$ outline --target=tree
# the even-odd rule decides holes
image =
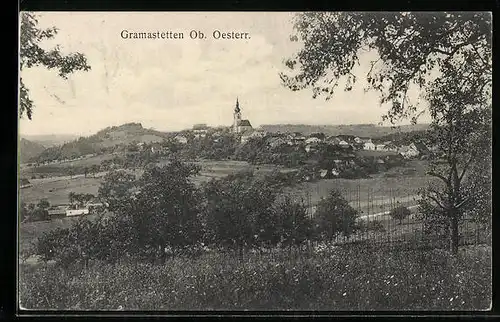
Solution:
[[[49,201],[45,198],[41,199],[37,205],[38,208],[43,209],[47,209],[51,206],[50,205]]]
[[[290,196],[286,196],[274,205],[273,210],[276,217],[276,234],[279,240],[282,244],[291,248],[293,246],[298,246],[311,237],[312,229],[312,223],[307,214],[307,209],[305,203],[294,201]]]
[[[464,67],[470,72],[469,80],[477,84],[476,91],[486,96],[491,91],[486,85],[491,85],[492,77],[491,47],[492,43],[492,23],[491,14],[478,12],[458,12],[420,13],[398,12],[384,13],[332,12],[310,12],[298,14],[294,21],[295,34],[290,38],[294,41],[302,41],[303,46],[296,55],[285,61],[291,72],[280,74],[283,84],[293,90],[300,90],[312,86],[313,96],[326,95],[327,99],[331,98],[341,79],[346,81],[344,89],[350,91],[358,78],[353,72],[354,67],[359,64],[362,53],[368,51],[375,51],[378,55],[371,63],[371,68],[366,76],[367,89],[374,89],[381,94],[381,104],[393,103],[385,118],[393,120],[399,117],[408,117],[417,111],[415,105],[410,104],[408,92],[411,84],[425,91],[431,88],[431,73],[447,71],[449,63],[457,59],[469,63]]]
[[[54,38],[58,31],[55,27],[44,30],[37,28],[38,22],[37,18],[34,13],[23,12],[21,15],[20,48],[20,71],[22,72],[25,68],[29,68],[42,65],[48,69],[57,69],[61,78],[66,79],[68,75],[76,71],[88,71],[91,69],[87,62],[86,57],[80,53],[72,53],[67,55],[63,55],[59,46],[49,50],[43,49],[40,45],[43,40]],[[25,113],[31,121],[33,110],[33,102],[29,96],[29,90],[25,85],[21,76],[20,81],[20,107],[19,114],[21,118]]]
[[[108,210],[115,212],[119,212],[127,206],[132,200],[132,190],[136,184],[136,180],[135,175],[129,173],[124,170],[115,170],[107,173],[104,178],[98,190],[98,197],[106,203],[108,204]]]
[[[323,238],[327,240],[332,240],[341,233],[347,236],[354,232],[356,228],[356,223],[357,211],[349,205],[348,201],[344,198],[338,190],[332,190],[327,198],[322,198],[319,203],[318,202],[315,218],[316,237]]]
[[[491,164],[487,164],[491,157],[491,129],[490,125],[491,115],[490,108],[481,109],[470,105],[469,100],[473,99],[472,93],[466,93],[462,87],[463,96],[452,88],[456,86],[450,82],[440,90],[437,86],[436,90],[442,91],[440,96],[435,95],[431,103],[431,109],[435,119],[432,129],[439,139],[436,143],[440,152],[444,154],[444,160],[440,159],[432,162],[428,174],[436,178],[439,182],[434,182],[421,192],[422,197],[419,201],[420,212],[431,227],[441,227],[448,230],[449,244],[450,251],[455,254],[458,252],[459,234],[459,225],[465,214],[472,213],[473,217],[478,214],[486,218],[491,216],[491,192]]]
[[[24,222],[29,219],[29,212],[27,206],[25,202],[21,202],[19,209],[19,214],[21,223],[22,222]]]
[[[254,177],[252,173],[237,173],[218,180],[214,179],[204,186],[204,190],[207,201],[206,210],[206,224],[211,242],[223,246],[229,247],[237,251],[241,260],[243,256],[245,247],[261,244],[272,243],[274,226],[269,224],[273,222],[271,207],[275,198],[275,187],[266,180],[260,180]]]
[[[193,245],[200,240],[202,230],[200,217],[201,211],[201,197],[197,188],[191,181],[191,177],[197,175],[200,170],[198,166],[182,163],[178,161],[174,161],[162,167],[149,166],[137,183],[138,192],[125,213],[130,219],[132,228],[137,231],[137,248],[143,250],[149,248],[154,250],[161,249],[162,253],[164,248],[168,246],[175,250],[180,250]]]
[[[392,218],[399,221],[399,224],[402,224],[402,220],[410,216],[411,212],[410,211],[407,207],[403,206],[399,206],[390,211],[390,215]]]
[[[413,89],[421,91],[429,104],[429,109],[433,122],[433,131],[447,160],[440,170],[431,169],[430,174],[440,179],[443,186],[434,186],[424,191],[422,210],[448,220],[450,243],[450,251],[455,254],[458,249],[458,222],[474,195],[471,190],[463,189],[462,182],[481,154],[486,155],[488,148],[481,144],[482,151],[470,153],[459,146],[465,142],[485,139],[490,117],[487,112],[492,92],[492,23],[491,14],[474,12],[408,13],[364,13],[343,12],[339,13],[306,13],[297,15],[294,26],[296,33],[291,39],[303,41],[303,48],[293,57],[285,62],[291,71],[281,74],[283,84],[293,90],[300,90],[312,86],[313,98],[325,93],[328,100],[340,84],[340,80],[345,81],[344,90],[350,91],[357,80],[354,68],[360,62],[363,51],[374,51],[378,56],[371,61],[371,67],[366,76],[367,88],[380,92],[380,104],[390,104],[388,113],[382,119],[393,121],[403,118],[411,118],[414,123],[424,110],[412,102],[409,94]]]

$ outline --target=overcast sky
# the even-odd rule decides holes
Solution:
[[[248,118],[254,127],[264,124],[289,123],[316,124],[344,124],[379,123],[386,109],[378,105],[378,95],[372,92],[364,93],[361,83],[351,92],[338,91],[336,96],[329,101],[313,98],[310,90],[292,92],[280,84],[279,72],[284,70],[283,59],[296,51],[298,44],[288,40],[292,30],[291,13],[267,13],[261,12],[241,13],[69,13],[39,13],[40,27],[56,26],[60,31],[53,40],[43,43],[48,48],[58,43],[64,53],[78,51],[85,54],[92,69],[88,72],[78,72],[69,76],[69,80],[60,79],[56,71],[34,68],[23,71],[22,77],[30,91],[35,107],[32,121],[25,119],[20,121],[20,133],[25,134],[91,134],[105,127],[130,122],[140,122],[145,127],[161,130],[178,130],[188,128],[197,122],[212,125],[231,125],[235,101],[238,96],[244,119]],[[121,39],[122,30],[133,32],[171,31],[184,33],[184,39]],[[247,40],[217,40],[210,38],[215,29],[222,31],[248,32],[251,38]],[[193,40],[188,37],[191,30],[199,30],[209,37],[203,40]],[[358,68],[360,73],[366,72],[367,64]]]

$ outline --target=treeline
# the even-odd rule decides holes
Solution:
[[[434,142],[430,132],[427,130],[417,130],[419,131],[402,132],[398,132],[385,135],[377,138],[377,140],[382,141],[390,141],[396,145],[400,146],[403,145],[408,145],[413,142],[421,142],[427,145],[432,145]]]
[[[22,201],[19,208],[19,220],[22,222],[45,221],[50,219],[48,210],[50,207],[50,202],[46,199],[41,199],[37,204],[31,203],[27,204]]]
[[[276,132],[287,133],[298,132],[307,135],[318,132],[322,132],[330,136],[339,135],[350,135],[375,138],[398,132],[403,132],[422,131],[426,130],[429,126],[428,124],[424,124],[404,125],[393,128],[389,126],[378,126],[374,124],[363,124],[341,125],[316,125],[294,124],[275,124],[273,125],[261,125],[261,128],[266,131],[276,133]]]
[[[284,181],[275,178],[276,174],[260,177],[255,176],[250,172],[240,173],[209,182],[198,188],[189,180],[201,170],[198,166],[174,161],[163,167],[149,165],[139,179],[124,170],[112,171],[107,174],[99,190],[99,198],[104,201],[113,215],[103,216],[95,220],[81,219],[71,228],[52,231],[39,238],[36,252],[46,260],[53,259],[61,263],[70,264],[79,260],[98,259],[112,262],[127,258],[151,261],[165,260],[166,256],[194,255],[205,246],[233,251],[241,258],[248,250],[275,247],[292,249],[306,245],[308,241],[328,241],[340,234],[348,235],[359,229],[364,229],[356,223],[357,211],[351,207],[338,191],[333,191],[318,204],[315,216],[311,217],[305,203],[280,194]]]

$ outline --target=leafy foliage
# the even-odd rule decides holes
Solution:
[[[393,219],[398,220],[401,225],[402,220],[403,220],[409,217],[411,213],[409,209],[407,207],[403,206],[399,206],[390,211],[390,215]]]
[[[268,231],[271,227],[268,222],[272,217],[271,207],[277,192],[269,182],[254,177],[252,173],[238,173],[219,180],[212,180],[205,185],[204,190],[207,200],[206,213],[207,227],[211,241],[239,249],[241,254],[244,246],[251,246],[259,242],[259,237],[267,242],[271,242],[273,237],[273,233]]]
[[[48,209],[51,206],[47,199],[41,199],[36,205],[31,203],[31,204],[26,205],[23,201],[20,205],[19,211],[19,215],[21,222],[44,221],[49,220],[49,216]]]
[[[315,221],[316,237],[331,240],[339,234],[350,235],[356,228],[356,223],[357,211],[349,205],[348,201],[344,198],[338,190],[332,190],[327,198],[323,198],[318,204],[315,216]]]
[[[366,76],[367,88],[378,91],[381,97],[380,104],[392,104],[385,118],[391,120],[411,117],[414,122],[424,110],[418,111],[418,106],[411,103],[408,93],[412,88],[421,90],[429,104],[429,111],[433,120],[431,132],[443,162],[433,164],[429,174],[442,180],[442,187],[434,185],[423,191],[420,210],[424,214],[437,219],[449,228],[450,251],[456,254],[458,250],[458,225],[464,214],[474,207],[475,193],[465,181],[479,177],[467,174],[471,167],[486,156],[491,145],[490,133],[492,82],[492,19],[489,13],[469,12],[413,13],[407,12],[381,13],[356,13],[352,12],[326,13],[313,12],[297,14],[294,27],[297,34],[291,38],[302,41],[304,47],[286,63],[290,70],[290,74],[280,74],[283,84],[294,90],[312,87],[314,97],[324,93],[327,99],[332,96],[341,79],[346,80],[344,89],[350,91],[357,78],[353,72],[363,50],[378,53],[378,59],[373,61],[370,69]]]
[[[131,190],[136,186],[136,179],[135,175],[129,173],[124,170],[109,171],[104,178],[98,191],[98,197],[108,204],[108,209],[114,212],[118,212],[125,208],[131,200]]]
[[[268,223],[269,226],[275,225],[276,229],[276,237],[281,244],[285,246],[296,246],[300,245],[306,241],[311,239],[313,233],[312,226],[312,222],[308,214],[306,205],[302,202],[295,201],[290,196],[285,196],[283,200],[278,200],[273,209],[276,217],[276,223]]]
[[[477,83],[479,92],[485,95],[486,84],[491,83],[492,71],[491,66],[492,22],[490,14],[474,12],[440,12],[426,13],[396,12],[392,13],[322,12],[310,12],[296,15],[294,23],[295,34],[291,36],[292,41],[301,41],[303,48],[294,56],[285,62],[291,72],[280,74],[283,84],[293,90],[300,90],[310,86],[313,91],[313,98],[325,93],[327,99],[333,95],[341,80],[345,80],[344,90],[351,90],[357,78],[353,71],[363,51],[376,51],[379,57],[372,62],[372,67],[366,76],[367,88],[378,91],[381,95],[381,103],[393,103],[386,117],[392,120],[401,117],[418,116],[417,107],[409,103],[408,94],[409,86],[416,86],[424,90],[430,89],[432,80],[431,73],[436,70],[446,73],[451,63],[458,60],[466,63],[462,66],[470,72],[469,79],[472,83]]]
[[[47,51],[40,46],[41,42],[46,39],[50,39],[54,38],[58,31],[55,27],[43,30],[37,28],[38,21],[34,13],[22,12],[21,17],[20,46],[20,70],[41,65],[49,69],[57,69],[60,77],[66,79],[68,75],[76,71],[89,71],[90,67],[87,63],[86,57],[80,53],[73,53],[66,55],[61,54],[61,50],[59,46]],[[20,108],[19,113],[21,118],[25,112],[30,120],[33,112],[33,102],[29,96],[29,91],[21,77],[20,82]]]

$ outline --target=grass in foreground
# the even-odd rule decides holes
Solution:
[[[404,251],[351,247],[347,248],[337,248],[319,253],[303,253],[291,257],[285,252],[264,255],[250,254],[242,261],[220,253],[208,254],[195,259],[178,258],[169,260],[164,266],[139,263],[115,264],[93,263],[87,271],[76,267],[65,270],[56,266],[21,266],[19,290],[21,307],[32,309],[115,310],[121,307],[125,310],[329,310],[337,311],[369,310],[484,310],[489,308],[491,300],[491,249],[482,250],[470,249],[454,258],[442,251]]]

